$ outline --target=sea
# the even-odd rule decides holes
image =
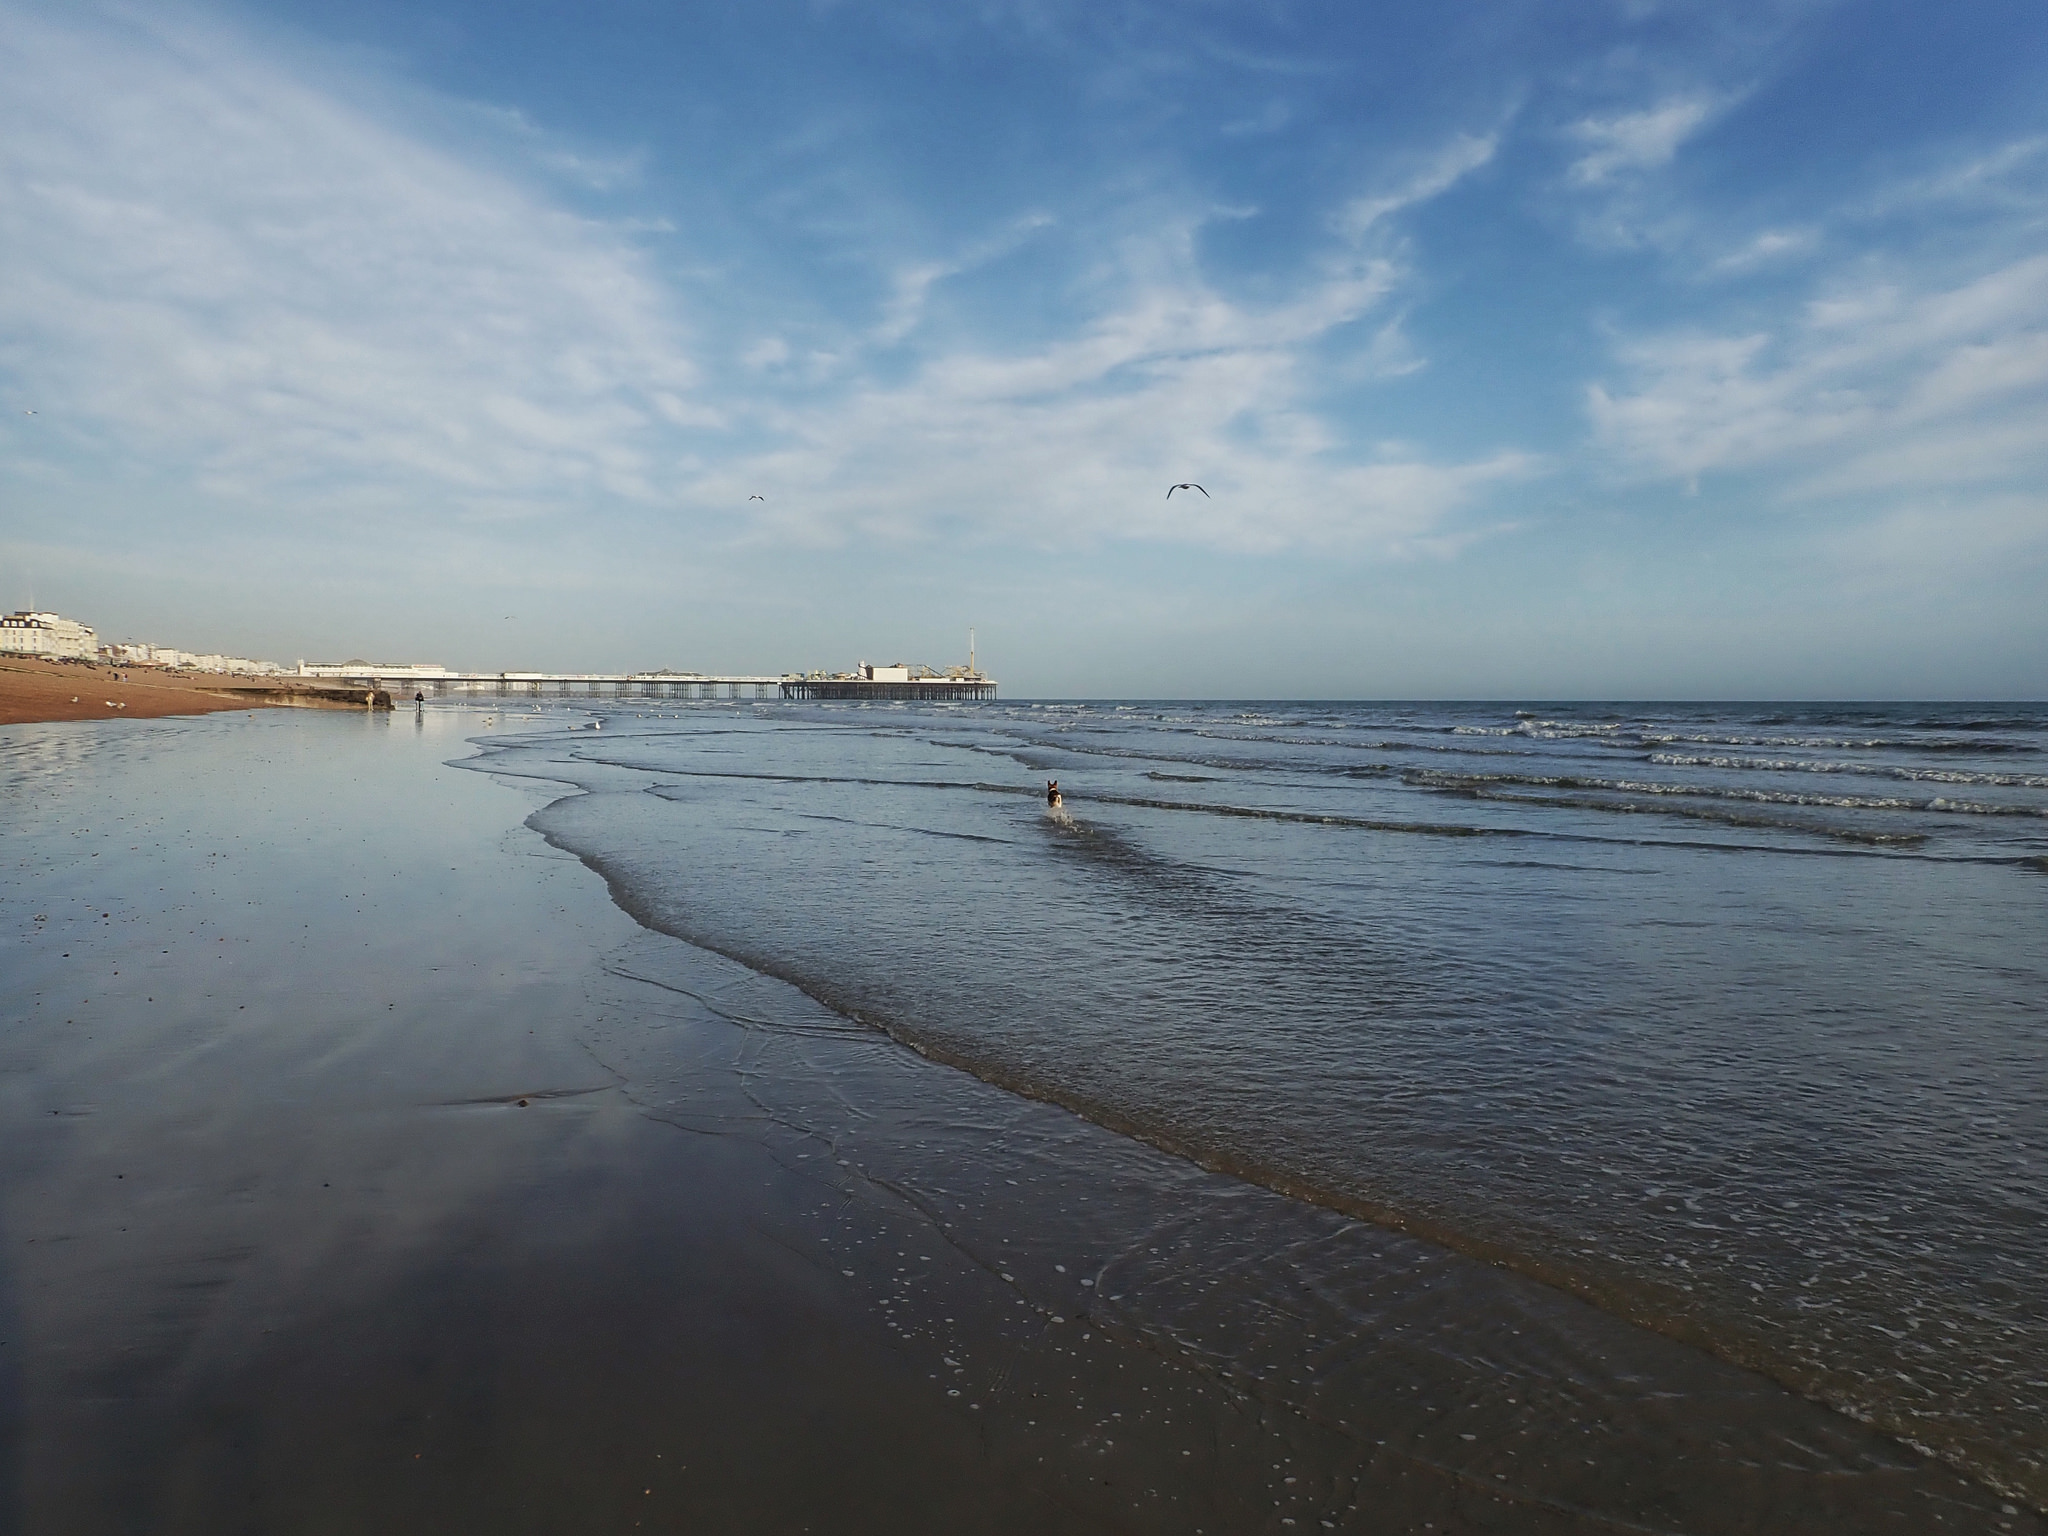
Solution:
[[[978,704],[690,703],[625,699],[468,708],[475,769],[546,791],[527,825],[589,866],[641,924],[790,985],[859,1028],[1237,1180],[1483,1260],[1782,1383],[2041,1509],[2048,1496],[2048,705],[2017,704],[1007,702]],[[1287,1283],[1337,1295],[1347,1250],[1302,1246]],[[934,1125],[929,1160],[986,1158],[975,1127]],[[1514,1371],[1517,1330],[1489,1334],[1489,1370]]]

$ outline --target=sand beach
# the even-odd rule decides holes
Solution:
[[[276,707],[353,708],[391,706],[387,692],[380,701],[366,701],[367,690],[348,690],[328,684],[309,684],[293,678],[188,673],[148,667],[121,667],[16,655],[0,655],[0,725],[36,722],[160,717]]]

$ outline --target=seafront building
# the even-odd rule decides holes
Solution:
[[[92,627],[49,611],[19,610],[0,617],[0,653],[105,663],[115,666],[144,666],[236,675],[278,675],[289,670],[275,663],[221,653],[196,653],[172,647],[132,641],[101,644]]]
[[[179,653],[183,659],[173,663],[163,663],[187,670],[244,675],[285,675],[289,670],[276,663],[250,658],[224,655],[217,653]]]
[[[98,644],[95,631],[86,625],[50,612],[19,610],[0,617],[0,652],[91,661],[97,658]]]
[[[285,673],[287,669],[273,662],[217,653],[195,653],[171,647],[142,642],[120,642],[99,647],[99,658],[114,665],[142,665],[183,670],[242,675],[276,675]]]

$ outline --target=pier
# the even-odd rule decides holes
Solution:
[[[400,696],[418,692],[434,697],[474,695],[569,698],[641,698],[678,701],[805,700],[982,701],[995,699],[998,685],[994,680],[962,668],[943,674],[910,675],[921,669],[864,667],[855,672],[763,675],[713,675],[663,670],[628,674],[561,674],[530,672],[468,673],[411,664],[339,663],[300,663],[298,675],[350,686],[387,689]]]

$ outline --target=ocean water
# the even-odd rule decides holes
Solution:
[[[2042,1507],[2048,1498],[2048,888],[2048,709],[2041,706],[1288,704],[672,705],[629,700],[494,718],[472,767],[572,787],[529,824],[603,874],[618,902],[647,926],[729,956],[937,1058],[1261,1185],[1489,1259],[1766,1374]],[[1043,783],[1058,778],[1066,814],[1048,812]]]

